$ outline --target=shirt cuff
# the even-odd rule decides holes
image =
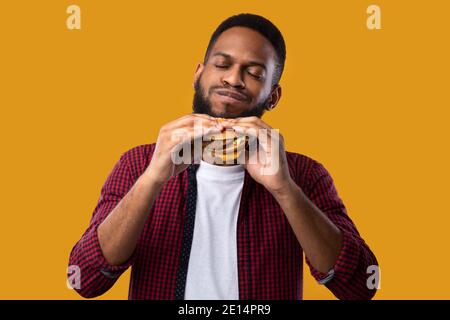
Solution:
[[[342,241],[341,250],[334,266],[328,273],[324,273],[317,270],[312,266],[308,258],[305,255],[305,258],[310,268],[311,274],[319,284],[325,285],[326,284],[334,279],[339,279],[340,282],[345,283],[351,279],[355,272],[358,265],[360,253],[360,243],[351,233],[341,230],[343,237]]]
[[[88,232],[85,236],[85,240],[83,245],[85,246],[85,252],[89,252],[88,261],[89,265],[95,270],[99,271],[106,277],[110,279],[116,279],[126,270],[133,264],[134,258],[134,253],[125,263],[118,265],[110,265],[104,256],[99,242],[98,235],[97,231],[98,225],[94,225]]]

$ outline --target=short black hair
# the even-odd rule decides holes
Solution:
[[[206,63],[208,59],[210,52],[218,37],[225,31],[233,27],[244,27],[249,28],[258,32],[266,38],[272,45],[276,54],[276,67],[272,84],[278,84],[284,69],[284,66],[286,58],[286,48],[284,39],[278,28],[270,21],[262,16],[246,13],[236,15],[232,16],[223,21],[217,28],[212,35],[205,54],[204,61]]]

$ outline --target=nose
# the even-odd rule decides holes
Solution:
[[[224,86],[229,86],[242,89],[243,88],[245,88],[245,84],[243,80],[240,68],[236,67],[232,68],[227,71],[224,75],[222,79],[222,82]]]

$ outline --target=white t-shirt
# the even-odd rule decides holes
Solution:
[[[197,182],[197,197],[194,232],[188,268],[185,293],[185,299],[190,300],[204,299],[215,300],[235,300],[239,299],[237,260],[236,230],[238,214],[245,173],[243,165],[225,166],[212,165],[202,160],[196,174]]]

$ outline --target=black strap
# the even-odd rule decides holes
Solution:
[[[188,184],[186,208],[186,212],[183,235],[182,242],[182,248],[180,258],[180,264],[176,276],[175,299],[180,300],[184,299],[188,267],[193,237],[197,196],[197,189],[196,172],[199,166],[200,165],[194,164],[188,167]]]

